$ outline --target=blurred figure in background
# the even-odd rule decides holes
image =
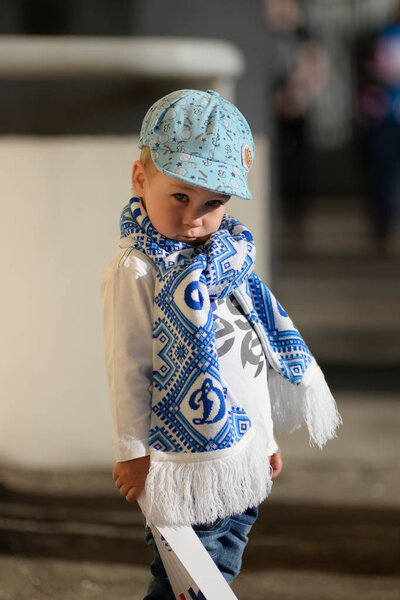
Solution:
[[[363,160],[367,198],[378,250],[386,254],[390,251],[395,231],[395,226],[399,203],[400,121],[400,4],[399,2],[393,22],[388,23],[381,29],[365,36],[358,42],[356,52],[357,74],[357,121],[359,128],[359,137],[360,155]]]
[[[326,76],[327,66],[327,56],[321,45],[311,37],[304,25],[300,4],[297,0],[265,0],[266,18],[270,29],[271,41],[271,65],[277,145],[278,193],[282,203],[283,216],[290,230],[291,237],[297,242],[302,235],[303,223],[308,210],[308,179],[309,171],[307,125],[307,114],[312,100],[321,89]]]

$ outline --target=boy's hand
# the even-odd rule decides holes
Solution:
[[[116,463],[113,472],[113,477],[117,486],[120,490],[120,493],[125,496],[128,502],[135,502],[144,488],[147,475],[150,463],[150,456],[145,456],[135,459]]]
[[[278,452],[273,454],[273,455],[269,457],[270,464],[273,470],[272,475],[272,479],[276,478],[280,473],[283,465],[282,460],[281,454],[282,453]]]

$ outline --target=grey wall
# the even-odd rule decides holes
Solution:
[[[143,35],[163,35],[168,31],[168,35],[185,36],[212,37],[230,40],[242,49],[247,59],[247,72],[239,83],[237,103],[240,108],[248,116],[253,132],[263,132],[266,125],[266,105],[267,45],[267,34],[262,12],[263,4],[261,0],[206,0],[198,3],[185,0],[152,0],[139,3],[141,6],[134,32]]]

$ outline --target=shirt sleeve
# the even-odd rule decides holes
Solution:
[[[101,283],[105,355],[109,392],[110,406],[114,424],[113,441],[116,461],[124,461],[150,454],[148,444],[151,408],[152,358],[152,320],[154,292],[154,277],[151,272],[136,264],[133,258],[120,265],[106,273]]]

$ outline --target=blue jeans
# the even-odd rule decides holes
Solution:
[[[192,526],[196,533],[227,582],[231,583],[240,571],[243,552],[248,540],[248,534],[258,515],[258,507],[248,508],[244,513],[220,519],[211,524],[198,525]],[[150,568],[153,576],[144,600],[176,600],[174,595],[156,545],[150,529],[146,527],[146,543],[153,547],[154,559]]]

